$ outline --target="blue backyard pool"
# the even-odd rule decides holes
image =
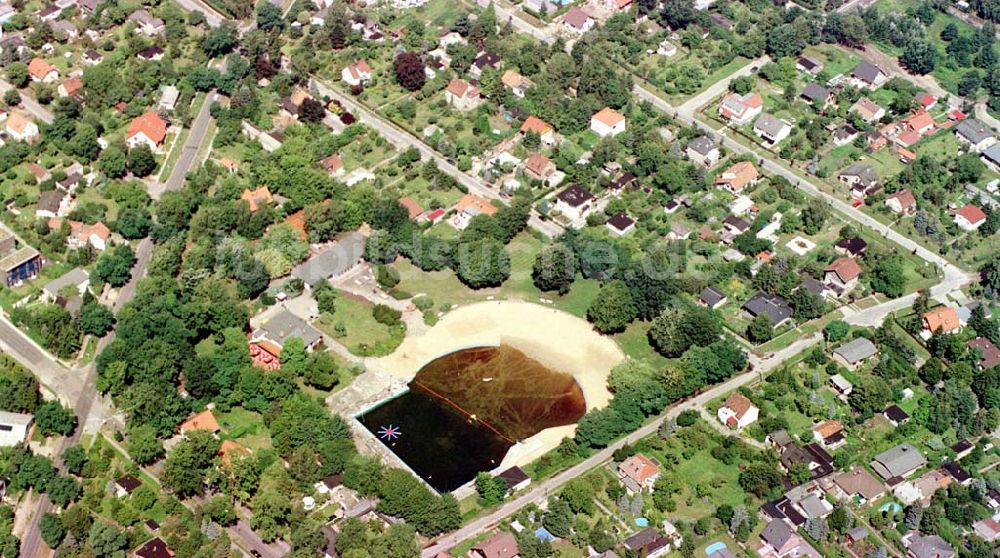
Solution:
[[[642,527],[644,528],[648,526],[649,524],[648,519],[643,517],[640,517],[635,519],[635,523],[638,527]]]
[[[706,555],[711,555],[716,552],[726,549],[726,544],[720,541],[711,544],[705,549]]]

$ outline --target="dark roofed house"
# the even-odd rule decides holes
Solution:
[[[863,254],[867,248],[867,242],[860,238],[854,238],[846,239],[846,238],[838,241],[835,245],[835,252],[852,257],[857,257]]]
[[[254,341],[267,340],[281,347],[290,337],[296,337],[302,340],[307,348],[315,346],[322,338],[321,333],[304,320],[285,309],[281,309],[260,326],[253,334]]]
[[[130,475],[127,475],[120,478],[116,479],[115,483],[116,495],[119,497],[123,497],[131,494],[137,489],[142,486],[142,482],[134,476]]]
[[[964,439],[950,446],[950,449],[956,454],[955,459],[960,460],[969,454],[976,445],[967,439]]]
[[[970,146],[975,152],[982,152],[997,142],[992,130],[975,119],[966,119],[954,126],[954,131],[957,138]]]
[[[803,90],[800,96],[808,103],[820,109],[824,108],[833,100],[833,94],[829,89],[811,81]]]
[[[851,73],[851,79],[860,87],[864,87],[874,89],[879,87],[885,83],[888,79],[888,75],[879,67],[867,61],[861,61],[854,69]]]
[[[635,227],[636,222],[628,216],[626,212],[622,211],[609,218],[606,224],[607,228],[614,234],[618,236],[623,236],[632,231]]]
[[[823,69],[823,64],[818,60],[812,57],[802,56],[797,59],[796,64],[796,68],[800,71],[813,75],[818,73]]]
[[[926,464],[926,458],[912,445],[908,443],[903,443],[875,456],[871,464],[874,471],[885,479],[905,478]]]
[[[957,482],[963,485],[967,485],[972,481],[972,476],[956,462],[950,460],[943,464],[941,468],[952,478]]]
[[[514,466],[498,474],[506,483],[509,491],[513,492],[527,487],[531,483],[531,479],[520,467]]]
[[[752,318],[762,315],[766,315],[771,322],[773,327],[777,327],[791,320],[792,310],[788,302],[783,298],[777,295],[770,294],[760,291],[745,303],[742,308]]]
[[[886,408],[883,414],[886,419],[892,424],[897,427],[909,421],[910,417],[903,409],[896,405],[891,405]]]
[[[946,541],[938,535],[922,535],[918,532],[914,532],[903,537],[901,541],[907,550],[907,556],[910,558],[953,558],[956,554],[953,547]]]
[[[843,170],[839,175],[838,179],[845,184],[852,187],[852,196],[862,199],[878,190],[880,182],[877,172],[873,166],[864,164],[855,163]]]
[[[340,277],[352,270],[360,263],[363,258],[366,240],[362,234],[354,231],[338,235],[333,244],[293,269],[292,276],[301,279],[310,289],[322,280]]]
[[[834,359],[849,369],[854,370],[858,368],[863,361],[877,354],[878,350],[875,344],[865,337],[858,337],[842,345],[833,351]]]
[[[136,558],[173,558],[173,552],[169,549],[164,541],[160,537],[156,537],[143,544],[135,553]]]
[[[720,290],[712,286],[706,286],[701,292],[699,296],[699,303],[709,308],[716,309],[725,304],[728,299],[726,294]]]
[[[789,525],[784,521],[776,519],[769,522],[760,535],[761,540],[773,549],[775,556],[783,556],[790,553],[794,547],[798,546],[798,537]]]
[[[592,210],[592,203],[596,198],[589,192],[577,184],[573,184],[562,191],[556,197],[556,207],[562,212],[572,219],[584,218]]]
[[[970,350],[977,350],[981,352],[981,356],[978,365],[981,370],[988,370],[1000,365],[1000,349],[989,339],[982,337],[978,337],[966,343]]]
[[[671,539],[661,536],[655,528],[648,527],[623,541],[623,546],[641,556],[643,555],[649,558],[655,558],[664,554],[671,550]]]

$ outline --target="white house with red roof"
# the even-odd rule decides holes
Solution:
[[[955,213],[954,220],[958,227],[966,231],[973,231],[978,229],[985,221],[987,217],[985,212],[974,204],[969,203],[962,207]]]
[[[346,83],[351,86],[365,85],[371,81],[371,68],[364,59],[360,59],[355,62],[347,65],[342,71],[342,80]]]
[[[52,83],[58,80],[60,76],[57,69],[41,58],[33,58],[28,65],[28,71],[31,80],[35,82],[48,83]]]
[[[625,117],[621,114],[610,107],[606,107],[591,117],[590,129],[596,133],[599,137],[615,136],[621,133],[625,132]]]
[[[587,32],[595,26],[596,22],[588,13],[577,7],[572,7],[565,15],[563,21],[566,28],[576,33],[581,34]]]
[[[905,189],[897,192],[888,197],[885,202],[886,207],[895,213],[900,214],[909,214],[916,211],[917,205],[915,197],[911,190]]]
[[[742,95],[731,93],[725,96],[720,104],[718,111],[719,115],[728,120],[730,124],[737,125],[741,125],[749,123],[761,113],[763,109],[763,100],[760,93],[752,92]]]
[[[125,137],[127,145],[129,149],[133,148],[139,145],[147,145],[151,151],[155,151],[159,146],[163,144],[167,134],[167,123],[154,112],[150,111],[133,119],[129,126]]]
[[[734,429],[742,429],[756,421],[759,416],[759,408],[754,405],[748,398],[739,393],[733,393],[720,408],[717,413],[718,420],[723,424]]]
[[[445,91],[445,101],[460,111],[472,110],[481,103],[480,90],[468,82],[459,78],[454,77],[449,83]]]

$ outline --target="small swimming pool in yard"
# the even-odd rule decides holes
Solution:
[[[640,518],[636,518],[635,520],[635,524],[639,527],[644,527],[642,528],[648,527],[649,523],[647,518],[642,517]]]
[[[726,544],[720,541],[710,544],[705,550],[706,555],[710,555],[716,552],[723,550],[727,548]]]

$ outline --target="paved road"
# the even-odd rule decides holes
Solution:
[[[434,160],[441,171],[454,178],[471,192],[487,199],[502,200],[498,192],[490,188],[480,179],[460,170],[443,156],[414,135],[349,96],[344,94],[315,77],[310,77],[310,89],[314,89],[319,95],[338,100],[346,109],[359,118],[362,123],[371,127],[398,148],[404,149],[413,147],[419,150],[423,159]],[[562,233],[562,228],[550,221],[543,221],[533,213],[529,220],[529,226],[552,238]]]
[[[515,31],[528,35],[545,44],[551,44],[555,39],[547,28],[538,28],[526,20],[522,19],[516,10],[510,10],[494,3],[490,0],[476,0],[477,5],[485,9],[491,4],[493,5],[497,20],[501,25],[508,20]]]
[[[54,119],[54,115],[47,109],[41,105],[25,91],[18,90],[21,97],[21,107],[32,115],[37,119],[47,124],[51,124]],[[0,94],[6,93],[8,90],[17,89],[5,79],[0,79]]]
[[[689,409],[698,410],[711,401],[729,392],[758,380],[765,374],[778,367],[791,357],[805,350],[822,339],[821,335],[815,334],[797,340],[788,347],[764,359],[752,357],[753,369],[711,388],[692,398],[673,404],[663,415],[583,461],[564,471],[535,485],[489,514],[475,520],[461,528],[438,539],[431,545],[422,550],[422,558],[433,558],[437,553],[449,550],[460,543],[494,527],[506,517],[531,504],[539,505],[566,483],[611,460],[613,453],[622,447],[654,434],[663,423],[673,419],[680,413]]]
[[[227,18],[201,0],[174,0],[185,12],[199,11],[203,13],[205,17],[207,25],[211,27],[219,27]]]
[[[164,183],[155,183],[150,188],[150,196],[157,200],[164,190],[178,190],[183,186],[187,174],[195,163],[200,148],[205,139],[211,119],[210,110],[213,103],[218,99],[218,95],[215,91],[211,91],[206,96],[197,115],[192,122],[189,134],[183,146],[175,146],[174,149],[182,149],[181,153],[176,162],[174,167]]]

